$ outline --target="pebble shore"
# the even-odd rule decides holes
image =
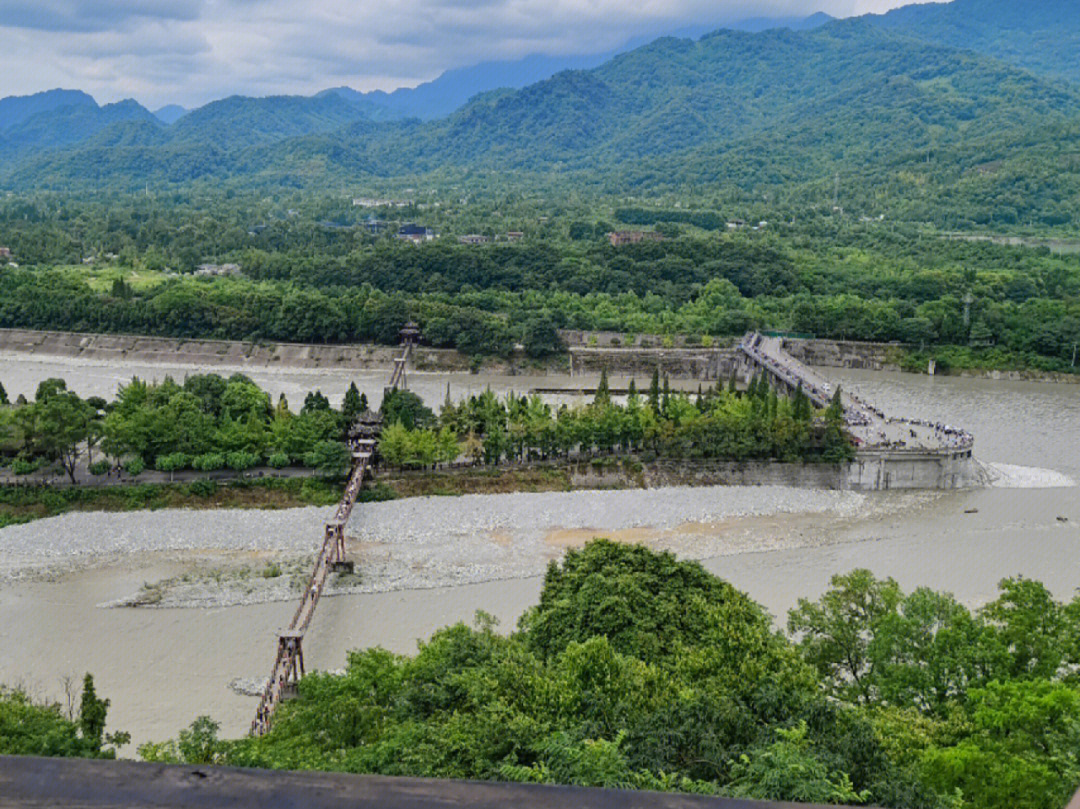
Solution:
[[[705,558],[749,551],[804,546],[828,541],[825,527],[877,508],[897,509],[917,494],[882,498],[852,492],[818,491],[778,487],[683,487],[651,490],[590,491],[416,498],[360,505],[348,527],[349,552],[357,564],[357,575],[334,579],[328,594],[420,589],[542,575],[549,562],[595,535],[673,551],[683,558]],[[322,525],[333,513],[328,508],[300,508],[277,511],[253,510],[192,511],[172,510],[114,513],[73,513],[0,530],[0,581],[60,576],[85,568],[122,565],[133,569],[163,561],[182,563],[192,573],[148,585],[153,598],[138,592],[102,606],[213,607],[295,599],[305,567],[321,543]],[[787,514],[784,530],[761,531],[761,521]],[[283,567],[282,575],[266,576],[260,572],[272,563]]]

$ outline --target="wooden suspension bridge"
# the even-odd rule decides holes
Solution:
[[[288,627],[278,633],[276,655],[270,677],[263,690],[251,731],[252,735],[261,735],[269,731],[275,711],[283,700],[295,696],[299,680],[304,674],[303,639],[310,625],[330,574],[334,572],[352,572],[354,563],[347,559],[345,544],[345,530],[365,478],[374,463],[380,419],[370,413],[360,415],[356,424],[350,427],[347,439],[353,462],[346,488],[333,517],[325,523],[323,541],[299,604]],[[395,390],[405,385],[407,365],[420,332],[414,323],[408,323],[402,330],[402,355],[395,359],[388,390]]]

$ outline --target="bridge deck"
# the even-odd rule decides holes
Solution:
[[[322,545],[316,557],[312,572],[290,624],[279,633],[277,652],[269,679],[263,690],[251,729],[252,735],[261,735],[269,730],[273,715],[281,701],[288,695],[304,672],[302,641],[310,625],[330,574],[336,564],[345,563],[345,530],[374,454],[376,442],[370,439],[353,441],[350,448],[353,464],[346,488],[332,519],[327,521]],[[406,344],[401,358],[396,358],[389,387],[394,390],[404,383],[406,365],[411,354],[412,344]]]
[[[954,426],[919,420],[890,417],[878,408],[864,401],[852,392],[841,390],[841,400],[844,410],[847,429],[854,436],[860,447],[871,448],[910,449],[937,452],[967,451],[973,447],[973,437],[965,431]],[[833,384],[823,375],[792,357],[784,348],[784,339],[752,333],[744,337],[737,348],[749,364],[791,389],[800,387],[818,408],[828,407],[835,392]]]

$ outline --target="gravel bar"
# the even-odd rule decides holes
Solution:
[[[730,554],[832,543],[836,526],[860,515],[894,512],[933,495],[907,494],[882,495],[776,487],[675,487],[650,490],[587,491],[415,498],[358,505],[348,528],[349,552],[357,564],[357,576],[336,580],[327,594],[419,589],[541,575],[551,561],[595,535],[676,552],[680,557],[702,559]],[[138,565],[145,554],[207,566],[250,560],[296,560],[317,551],[331,508],[301,508],[284,510],[165,510],[118,513],[73,513],[0,530],[0,581],[116,564]],[[169,584],[154,606],[222,606],[295,598],[295,587],[286,576],[266,579],[254,574],[239,580],[209,576]]]

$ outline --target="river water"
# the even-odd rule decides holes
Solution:
[[[685,489],[419,500],[362,507],[351,529],[365,587],[384,591],[325,598],[304,645],[309,668],[340,669],[348,650],[377,644],[405,654],[436,629],[485,609],[509,629],[539,594],[543,564],[595,534],[649,544],[695,558],[763,603],[781,623],[798,598],[819,596],[831,575],[861,566],[895,578],[907,589],[922,585],[950,591],[973,607],[993,598],[1000,578],[1021,574],[1045,581],[1060,598],[1070,598],[1080,583],[1080,491],[1070,483],[1080,477],[1080,386],[842,371],[830,376],[892,414],[933,419],[965,427],[976,435],[976,456],[998,470],[998,484],[982,490],[928,494],[807,492],[784,489]],[[222,723],[223,735],[244,733],[255,701],[229,690],[233,678],[257,678],[269,673],[276,630],[287,622],[294,605],[280,601],[193,609],[107,609],[100,606],[129,595],[142,585],[187,572],[234,545],[252,553],[293,546],[297,519],[251,513],[250,519],[216,522],[198,514],[157,514],[73,517],[0,530],[0,552],[9,558],[56,558],[69,564],[24,580],[0,580],[0,628],[9,653],[0,657],[0,682],[22,685],[41,695],[59,696],[61,677],[93,671],[101,692],[112,699],[111,726],[132,731],[136,741],[166,738],[204,712]],[[90,367],[67,360],[22,362],[0,357],[0,377],[10,392],[30,391],[46,376],[62,376],[84,395],[111,393],[119,378],[162,375],[124,367]],[[448,378],[455,396],[484,389],[526,391],[531,381],[518,377],[413,374],[410,384],[430,401],[442,399]],[[345,389],[348,374],[247,371],[257,381],[300,401],[311,386]],[[103,537],[137,536],[132,520],[174,526],[177,541],[131,551]],[[101,532],[108,557],[84,556],[88,532]],[[362,387],[377,395],[385,375],[371,373]],[[310,549],[318,543],[320,514],[313,510]]]

